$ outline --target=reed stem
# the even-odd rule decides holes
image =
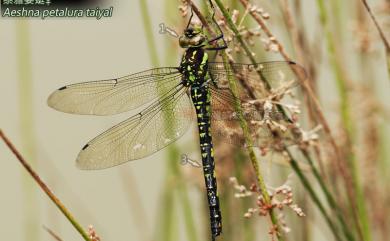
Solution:
[[[153,32],[150,19],[150,15],[148,11],[147,2],[148,1],[143,0],[139,0],[139,1],[141,12],[147,43],[147,44],[149,51],[150,59],[152,63],[152,65],[156,67],[159,65],[159,61],[158,56],[156,44],[155,45],[154,39]]]
[[[390,43],[387,39],[383,31],[375,17],[371,9],[366,0],[361,0],[365,8],[373,22],[379,34],[385,48],[386,60],[387,63],[388,77],[390,81]]]
[[[336,228],[326,211],[310,184],[306,179],[296,163],[296,165],[293,169],[298,175],[304,185],[309,191],[314,202],[318,207],[326,220],[335,236],[339,240],[341,240],[338,233]],[[240,43],[250,60],[252,64],[257,64],[251,53],[248,46],[242,38],[238,30],[235,26],[226,10],[217,3],[221,2],[217,0],[216,3],[220,7],[221,11],[227,22],[230,29],[234,32],[235,36]],[[266,33],[269,37],[273,37],[271,31],[267,28],[263,22],[256,18],[255,18],[258,22],[261,27]],[[279,42],[278,44],[280,47],[282,56],[284,57],[286,61],[292,61],[289,57],[283,50],[282,46]],[[248,7],[249,3],[245,0],[241,0],[244,6],[244,7]],[[259,73],[260,77],[263,74]],[[302,79],[302,76],[297,76]],[[265,78],[260,78],[263,79]]]
[[[54,203],[60,210],[68,220],[79,233],[83,238],[83,239],[87,241],[91,241],[88,235],[70,212],[64,205],[60,200],[50,189],[43,181],[39,176],[32,168],[16,148],[8,137],[4,134],[2,130],[0,128],[0,136],[8,147],[11,150],[22,165],[30,175],[47,195]]]
[[[358,171],[358,167],[356,161],[356,157],[352,150],[355,137],[355,128],[350,115],[348,89],[347,90],[346,80],[341,65],[341,56],[336,51],[336,43],[335,43],[330,29],[328,17],[324,0],[317,0],[318,8],[319,6],[321,25],[322,23],[325,33],[326,41],[331,63],[336,79],[336,84],[340,98],[340,104],[341,118],[346,131],[348,146],[347,162],[349,174],[345,180],[347,192],[349,197],[350,209],[354,216],[356,228],[362,239],[366,241],[370,241],[371,237],[367,212],[363,192],[359,178]]]
[[[29,35],[29,22],[25,20],[15,22],[17,23],[16,31],[17,49],[16,47],[17,57],[17,69],[19,93],[19,112],[20,120],[21,148],[29,160],[36,160],[37,154],[35,142],[34,124],[35,118],[33,108],[33,86],[31,62],[30,33]],[[34,187],[30,181],[25,175],[21,175],[22,180],[23,196],[24,203],[23,206],[25,216],[24,223],[23,221],[26,236],[25,239],[34,240],[39,240],[39,210],[37,196]],[[35,161],[32,165],[36,165]]]
[[[237,113],[239,119],[240,125],[243,131],[246,144],[246,148],[253,168],[254,169],[258,187],[266,205],[270,208],[268,210],[270,217],[271,221],[274,226],[277,230],[276,235],[279,241],[283,241],[283,238],[280,232],[280,227],[279,225],[273,209],[271,199],[269,195],[268,190],[266,187],[265,181],[262,175],[261,167],[254,152],[252,139],[249,133],[249,130],[245,118],[244,120],[243,112],[241,108],[241,104],[239,99],[235,97],[235,109]],[[237,80],[232,76],[234,75],[229,75],[228,79],[230,88],[234,96],[237,96],[238,88],[236,84]],[[228,59],[225,53],[222,53],[223,63],[226,63],[225,68],[229,72],[231,62]],[[217,4],[219,4],[217,0]]]

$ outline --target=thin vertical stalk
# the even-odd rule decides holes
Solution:
[[[312,239],[310,238],[312,235],[312,226],[311,221],[309,218],[305,218],[303,221],[303,223],[300,227],[301,239],[303,241],[309,241]],[[308,196],[302,195],[298,198],[302,199],[298,201],[304,210],[307,210],[306,213],[310,212],[310,209],[308,200],[310,200],[306,197]]]
[[[148,236],[149,224],[147,220],[145,209],[140,197],[138,188],[137,187],[137,182],[135,179],[130,167],[126,169],[119,169],[120,174],[123,188],[127,195],[129,207],[134,215],[132,215],[133,221],[141,240],[146,241],[148,240]]]
[[[314,86],[315,72],[312,70],[315,69],[314,65],[314,61],[309,61],[309,58],[312,57],[312,52],[308,46],[307,41],[307,36],[304,36],[304,32],[301,27],[299,30],[298,25],[299,20],[296,20],[293,16],[292,10],[288,0],[282,0],[282,10],[288,31],[290,33],[293,49],[296,49],[295,53],[299,62],[304,66],[309,69],[309,74],[311,78],[309,83],[314,90]],[[308,113],[308,123],[311,129],[316,126],[315,121],[315,115],[313,111],[312,103],[306,94],[303,98],[306,104],[306,108]],[[326,174],[324,161],[320,154],[320,147],[315,145],[313,147],[316,155],[316,159],[318,163],[322,178],[327,179]],[[295,4],[295,16],[302,16],[302,13],[300,9],[300,0],[297,0]],[[301,19],[301,23],[305,21]]]
[[[312,102],[314,110],[317,115],[317,119],[322,126],[325,132],[328,136],[329,141],[336,154],[337,160],[336,164],[343,176],[346,176],[346,172],[341,162],[343,161],[340,149],[339,149],[333,136],[329,125],[325,118],[324,114],[321,109],[319,101],[316,96],[312,88],[308,82],[305,76],[301,76],[300,73],[296,73],[301,83],[303,88],[306,92],[307,96],[309,97]],[[291,61],[291,59],[284,49],[282,45],[271,32],[260,17],[251,11],[250,12],[251,15],[270,39],[272,38],[279,47],[279,51],[281,55],[285,61]],[[245,0],[240,0],[244,7],[246,8],[250,7],[249,1]],[[244,48],[246,55],[250,56],[252,55],[248,48]],[[237,39],[239,39],[241,44],[246,46],[246,44],[241,37]],[[252,65],[257,63],[252,59],[254,58],[250,58]],[[235,28],[234,24],[232,27]],[[238,31],[234,32],[237,33]]]
[[[150,19],[150,15],[148,11],[147,2],[146,0],[139,0],[139,1],[143,22],[147,43],[147,45],[149,49],[150,60],[151,60],[153,66],[158,66],[159,64],[157,49],[156,45],[154,41],[154,37],[153,33]]]
[[[178,162],[174,161],[171,166],[173,170],[173,174],[177,179],[177,193],[183,208],[184,224],[186,229],[187,239],[187,240],[192,241],[197,241],[199,240],[197,236],[196,226],[194,220],[194,216],[192,210],[191,204],[189,199],[186,185],[180,171],[178,167]],[[172,159],[177,161],[177,156],[178,152],[176,152],[176,156]]]
[[[125,172],[121,169],[121,178],[123,183],[129,199],[129,204],[131,209],[134,213],[134,221],[136,222],[136,226],[138,226],[138,231],[144,241],[147,239],[147,233],[145,229],[147,230],[147,226],[146,215],[143,207],[139,197],[139,193],[137,189],[136,183],[132,182],[133,177],[130,171]],[[150,19],[149,17],[150,15],[148,11],[147,1],[139,0],[141,14],[143,22],[146,40],[149,51],[148,52],[153,66],[158,66],[159,62],[156,46],[154,42],[154,38]]]
[[[223,218],[223,240],[226,241],[237,241],[237,235],[235,231],[240,229],[243,226],[239,227],[238,225],[242,225],[242,223],[237,223],[235,224],[231,223],[235,220],[233,217],[235,213],[231,212],[232,208],[232,190],[228,189],[225,189],[224,192],[219,194],[221,205],[221,214]]]
[[[36,160],[36,152],[34,128],[33,99],[33,95],[32,97],[33,90],[31,63],[30,39],[28,26],[28,22],[24,20],[17,21],[16,36],[17,41],[18,71],[19,99],[20,130],[22,148],[28,158],[32,160]],[[39,240],[39,207],[37,197],[32,184],[29,179],[27,179],[25,175],[22,175],[23,193],[25,202],[23,206],[25,218],[24,220],[25,239],[32,240]],[[31,164],[35,165],[38,163],[34,162]]]
[[[190,241],[197,241],[196,231],[190,202],[187,194],[186,185],[183,184],[182,177],[180,171],[177,167],[178,154],[178,150],[174,144],[171,144],[168,148],[168,158],[169,162],[167,166],[166,180],[163,193],[163,204],[164,208],[161,223],[163,235],[163,240],[168,240],[170,241],[176,238],[175,235],[176,224],[174,224],[175,219],[174,212],[176,205],[174,205],[174,200],[172,188],[172,179],[175,179],[179,184],[177,189],[180,200],[183,205],[183,210],[186,229]],[[155,67],[159,65],[157,49],[156,45],[154,41],[153,32],[147,8],[146,1],[140,0],[141,12],[143,19],[144,27],[148,44],[149,52],[152,63]],[[162,94],[167,90],[162,89],[157,90]],[[164,123],[164,125],[169,125],[172,123]]]
[[[161,205],[159,205],[161,214],[159,220],[158,228],[161,233],[161,240],[168,241],[175,240],[175,233],[176,226],[174,222],[175,209],[174,200],[172,189],[172,180],[170,179],[175,178],[172,166],[176,163],[173,161],[177,159],[175,144],[171,144],[168,148],[168,160],[170,160],[167,164],[166,169],[166,173],[162,196]],[[154,39],[153,32],[150,19],[150,15],[148,11],[147,1],[139,0],[141,11],[147,43],[149,55],[153,66],[156,68],[159,64],[157,49]],[[166,90],[162,89],[158,85],[157,90],[161,96]],[[170,124],[164,121],[164,126]]]
[[[388,77],[390,81],[390,44],[385,35],[382,29],[376,19],[371,9],[366,0],[361,0],[365,8],[376,27],[385,48],[386,59],[387,63]]]
[[[341,240],[338,233],[336,228],[329,216],[326,212],[324,207],[315,193],[309,182],[306,180],[296,163],[296,167],[292,169],[298,174],[298,175],[305,187],[307,187],[310,194],[314,202],[319,208],[321,212],[324,216],[332,231],[337,239]],[[251,53],[247,45],[243,40],[240,35],[237,29],[231,20],[227,12],[222,9],[218,4],[219,1],[216,1],[222,12],[229,26],[234,33],[236,38],[238,39],[247,55],[249,57],[252,64],[255,64],[256,62]],[[264,24],[262,21],[258,21],[264,31],[266,32],[268,36],[272,36],[272,34]],[[287,61],[291,60],[285,52],[281,50],[282,55]],[[241,1],[247,8],[248,2],[243,0]],[[281,44],[277,44],[280,46],[281,48]],[[298,76],[301,78],[303,76]],[[258,74],[261,75],[261,73]]]
[[[338,147],[333,138],[329,127],[320,109],[318,101],[314,95],[309,85],[303,80],[302,76],[298,76],[303,84],[303,86],[313,101],[315,107],[322,125],[323,125],[324,129],[329,136],[329,140],[336,152],[338,158],[337,165],[343,174],[347,183],[349,179],[347,173],[345,169],[340,161],[342,162],[341,153]],[[275,39],[270,31],[264,23],[255,13],[251,12],[251,14],[254,18],[259,24],[268,37]],[[282,45],[276,40],[275,40],[280,49],[280,53],[286,61],[292,61],[282,47]],[[249,7],[249,2],[246,0],[241,0],[241,2],[245,7]],[[347,117],[346,113],[344,107],[344,116]],[[306,160],[311,157],[305,156]],[[251,54],[247,51],[247,55]],[[241,42],[242,44],[246,44],[242,41]],[[344,85],[340,87],[344,87],[342,88],[345,89]],[[353,197],[353,196],[350,192],[350,196]],[[328,190],[322,190],[325,192]],[[340,222],[344,222],[341,219]],[[350,191],[348,188],[347,186],[348,191]],[[323,19],[322,17],[321,15],[321,19]],[[247,50],[244,48],[246,52]],[[338,72],[341,73],[341,71]],[[345,107],[345,105],[342,106]],[[349,119],[345,118],[343,119]],[[344,93],[345,95],[345,90]]]
[[[327,187],[321,175],[315,166],[314,163],[309,154],[306,150],[301,150],[304,154],[313,172],[314,176],[321,187],[324,193],[329,205],[332,210],[335,210],[337,217],[342,228],[344,234],[348,241],[352,241],[356,239],[354,237],[353,235],[349,229],[343,217],[341,210],[334,199],[331,193]]]
[[[293,169],[298,176],[306,190],[309,194],[311,198],[318,208],[323,216],[324,216],[325,220],[333,233],[335,237],[338,241],[342,240],[335,225],[332,220],[328,213],[326,212],[325,208],[322,203],[317,194],[316,194],[309,181],[304,175],[299,166],[298,163],[293,157],[291,153],[287,148],[286,151],[287,152],[290,159],[290,164]]]
[[[268,193],[265,182],[264,177],[263,179],[261,168],[259,164],[256,156],[253,149],[253,142],[251,138],[247,124],[243,116],[243,112],[242,112],[240,100],[237,98],[235,98],[235,110],[237,111],[241,128],[242,128],[247,146],[246,148],[250,158],[252,166],[254,169],[258,186],[260,190],[262,196],[264,200],[265,205],[269,206],[269,213],[272,224],[274,225],[277,231],[276,235],[279,241],[283,241],[283,238],[279,231],[280,231],[280,227],[271,204],[271,199]],[[236,80],[231,75],[228,78],[230,88],[235,96],[237,96],[238,88],[236,84]],[[230,62],[225,53],[222,56],[224,63],[226,63],[225,68],[228,69],[230,68],[229,64]],[[223,8],[222,4],[217,0],[216,2],[220,9]]]
[[[329,141],[336,154],[337,159],[336,163],[341,172],[345,177],[345,171],[341,163],[343,159],[341,156],[341,152],[333,136],[329,125],[325,118],[325,117],[321,109],[319,101],[315,95],[312,88],[306,79],[305,76],[301,76],[300,73],[296,73],[301,83],[303,88],[310,99],[312,101],[313,107],[317,115],[317,118],[321,125],[322,125],[325,132],[328,136]],[[272,38],[279,47],[279,51],[282,57],[287,61],[292,61],[288,54],[285,51],[282,45],[277,39],[271,32],[260,17],[253,12],[251,10],[250,13],[251,15],[270,39]],[[240,0],[244,7],[246,8],[250,7],[248,0]],[[251,52],[249,51],[247,47],[243,47],[247,56],[252,56]],[[246,46],[246,44],[239,35],[239,40],[241,44]],[[253,58],[249,58],[252,64],[256,64]],[[235,34],[239,33],[235,30]],[[232,27],[235,28],[234,24]]]
[[[349,197],[350,207],[353,214],[355,215],[356,227],[363,240],[370,241],[371,237],[369,223],[363,191],[360,183],[357,164],[355,155],[352,152],[351,146],[355,138],[354,131],[355,127],[351,119],[349,105],[348,92],[344,75],[341,68],[340,59],[341,56],[336,53],[336,45],[334,41],[330,30],[329,23],[324,1],[322,0],[316,0],[319,8],[321,24],[323,25],[332,67],[335,74],[337,87],[340,98],[340,108],[342,121],[346,131],[350,145],[347,156],[351,180],[351,182],[347,180],[347,185],[349,182],[350,187],[346,186]],[[351,186],[355,194],[351,193]]]
[[[175,148],[170,150],[170,155],[169,159],[171,163],[172,172],[175,179],[177,183],[177,187],[176,192],[178,196],[179,201],[181,205],[186,233],[188,240],[193,241],[198,241],[198,235],[195,223],[194,215],[193,210],[188,194],[188,187],[183,176],[181,171],[178,167],[179,151],[176,147],[171,144],[169,148]],[[166,56],[167,62],[176,62],[176,58],[172,58],[172,56],[177,56],[177,50],[172,46],[177,46],[177,40],[179,39],[175,39],[175,45],[173,45],[168,42],[166,48]],[[175,15],[176,7],[175,3],[169,0],[167,0],[165,4],[166,14],[167,21]],[[164,35],[168,38],[172,36]]]
[[[243,173],[241,171],[245,166],[243,160],[245,160],[244,151],[245,150],[238,149],[239,152],[235,155],[234,162],[235,166],[234,167],[235,175],[234,175],[238,180],[242,180],[244,177]],[[253,228],[254,224],[253,222],[244,222],[243,225],[242,235],[240,236],[243,236],[242,240],[245,241],[251,241],[255,239],[256,233],[255,233]],[[244,199],[244,200],[240,202],[240,209],[241,207],[243,213],[247,213],[249,206],[250,208],[252,204],[252,200],[248,199]],[[233,227],[236,224],[232,224]]]
[[[161,213],[160,217],[157,219],[159,220],[158,225],[159,233],[155,239],[156,240],[166,241],[170,241],[177,240],[177,237],[175,236],[177,229],[177,224],[175,223],[177,212],[175,205],[173,191],[172,193],[173,184],[175,177],[173,173],[173,165],[178,164],[174,160],[174,155],[172,155],[173,159],[170,159],[173,161],[169,161],[166,168],[165,181],[162,194],[161,200],[159,204],[159,209]],[[168,155],[173,153],[171,150]]]
[[[53,231],[49,228],[45,226],[43,226],[43,229],[48,232],[48,233],[54,240],[59,241],[64,241],[58,236],[60,235],[58,235]]]
[[[247,145],[247,150],[253,167],[255,172],[258,186],[260,190],[265,203],[271,206],[271,200],[266,187],[257,158],[252,147],[252,142],[251,138],[249,134],[248,128],[243,116],[240,103],[238,99],[236,99],[235,107],[239,117],[240,124],[243,130]],[[199,11],[194,5],[191,0],[188,0],[188,2],[205,27],[208,29],[211,34],[215,34],[210,28],[207,22],[203,16]],[[219,0],[215,0],[216,3],[226,19],[227,19],[229,25],[234,25],[231,19],[223,5]],[[280,230],[277,219],[272,208],[270,208],[269,211],[271,221],[274,226],[279,230]],[[228,80],[233,93],[237,93],[237,89],[236,82],[234,77],[230,76]],[[224,51],[222,55],[224,61],[226,64],[225,68],[230,68],[228,59]],[[276,235],[279,241],[283,241],[283,238],[278,231]],[[240,38],[237,29],[235,29],[237,37]],[[253,56],[250,56],[254,60]]]

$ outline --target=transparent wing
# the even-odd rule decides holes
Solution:
[[[128,161],[137,160],[152,154],[165,147],[179,138],[187,131],[190,122],[188,112],[192,107],[190,100],[186,94],[186,88],[181,86],[172,90],[159,100],[154,102],[143,111],[107,130],[86,144],[80,152],[77,159],[77,166],[81,169],[102,169],[118,165]],[[192,109],[192,115],[194,115],[194,110]]]
[[[302,76],[307,77],[304,68],[294,62],[280,61],[275,61],[273,62],[269,62],[257,63],[257,65],[236,63],[232,64],[232,68],[228,70],[225,69],[224,63],[220,62],[215,62],[209,63],[209,72],[212,79],[217,82],[218,88],[228,88],[228,77],[235,75],[244,88],[251,85],[251,89],[257,97],[263,98],[274,91],[275,91],[286,86],[292,87],[298,84],[299,80],[298,76]]]
[[[129,75],[121,78],[80,83],[68,85],[60,88],[50,95],[47,102],[49,106],[57,110],[68,113],[91,115],[110,115],[124,112],[133,109],[154,99],[160,95],[159,90],[164,89],[168,90],[173,88],[181,82],[181,75],[177,68],[165,67],[163,68],[156,68]]]
[[[248,128],[249,133],[253,142],[253,146],[264,148],[275,146],[278,144],[291,145],[299,142],[300,138],[294,131],[292,131],[293,124],[278,110],[276,105],[266,108],[266,100],[262,101],[257,101],[253,103],[251,98],[246,95],[240,95],[241,109],[243,112],[243,116]],[[212,136],[224,142],[236,145],[243,146],[245,143],[245,139],[235,107],[235,98],[228,88],[221,89],[214,87],[211,83],[210,88],[212,95],[211,103],[212,107]]]

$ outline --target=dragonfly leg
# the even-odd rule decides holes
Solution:
[[[224,38],[224,36],[223,32],[215,19],[215,8],[211,0],[209,0],[210,7],[212,8],[213,12],[211,17],[214,23],[218,29],[219,33],[219,35],[209,40],[208,39],[208,44],[212,45],[212,43],[218,40],[222,39],[223,43],[221,46],[219,46],[204,48],[207,50],[211,50],[215,51],[222,50],[227,48],[227,44]]]
[[[223,34],[220,34],[220,35],[214,38],[213,39],[208,41],[209,44],[211,44],[211,43],[220,39],[224,40],[223,41],[223,43],[221,46],[211,47],[204,48],[207,50],[215,51],[227,49],[227,47],[228,47]]]
[[[191,22],[193,15],[193,10],[191,7],[191,14],[187,24],[186,29],[188,29],[191,23]]]

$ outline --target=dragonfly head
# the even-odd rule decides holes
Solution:
[[[189,28],[185,29],[184,33],[179,39],[179,43],[182,48],[197,47],[201,47],[205,45],[206,43],[206,37],[203,33],[201,29],[202,28],[191,27],[187,27]]]

